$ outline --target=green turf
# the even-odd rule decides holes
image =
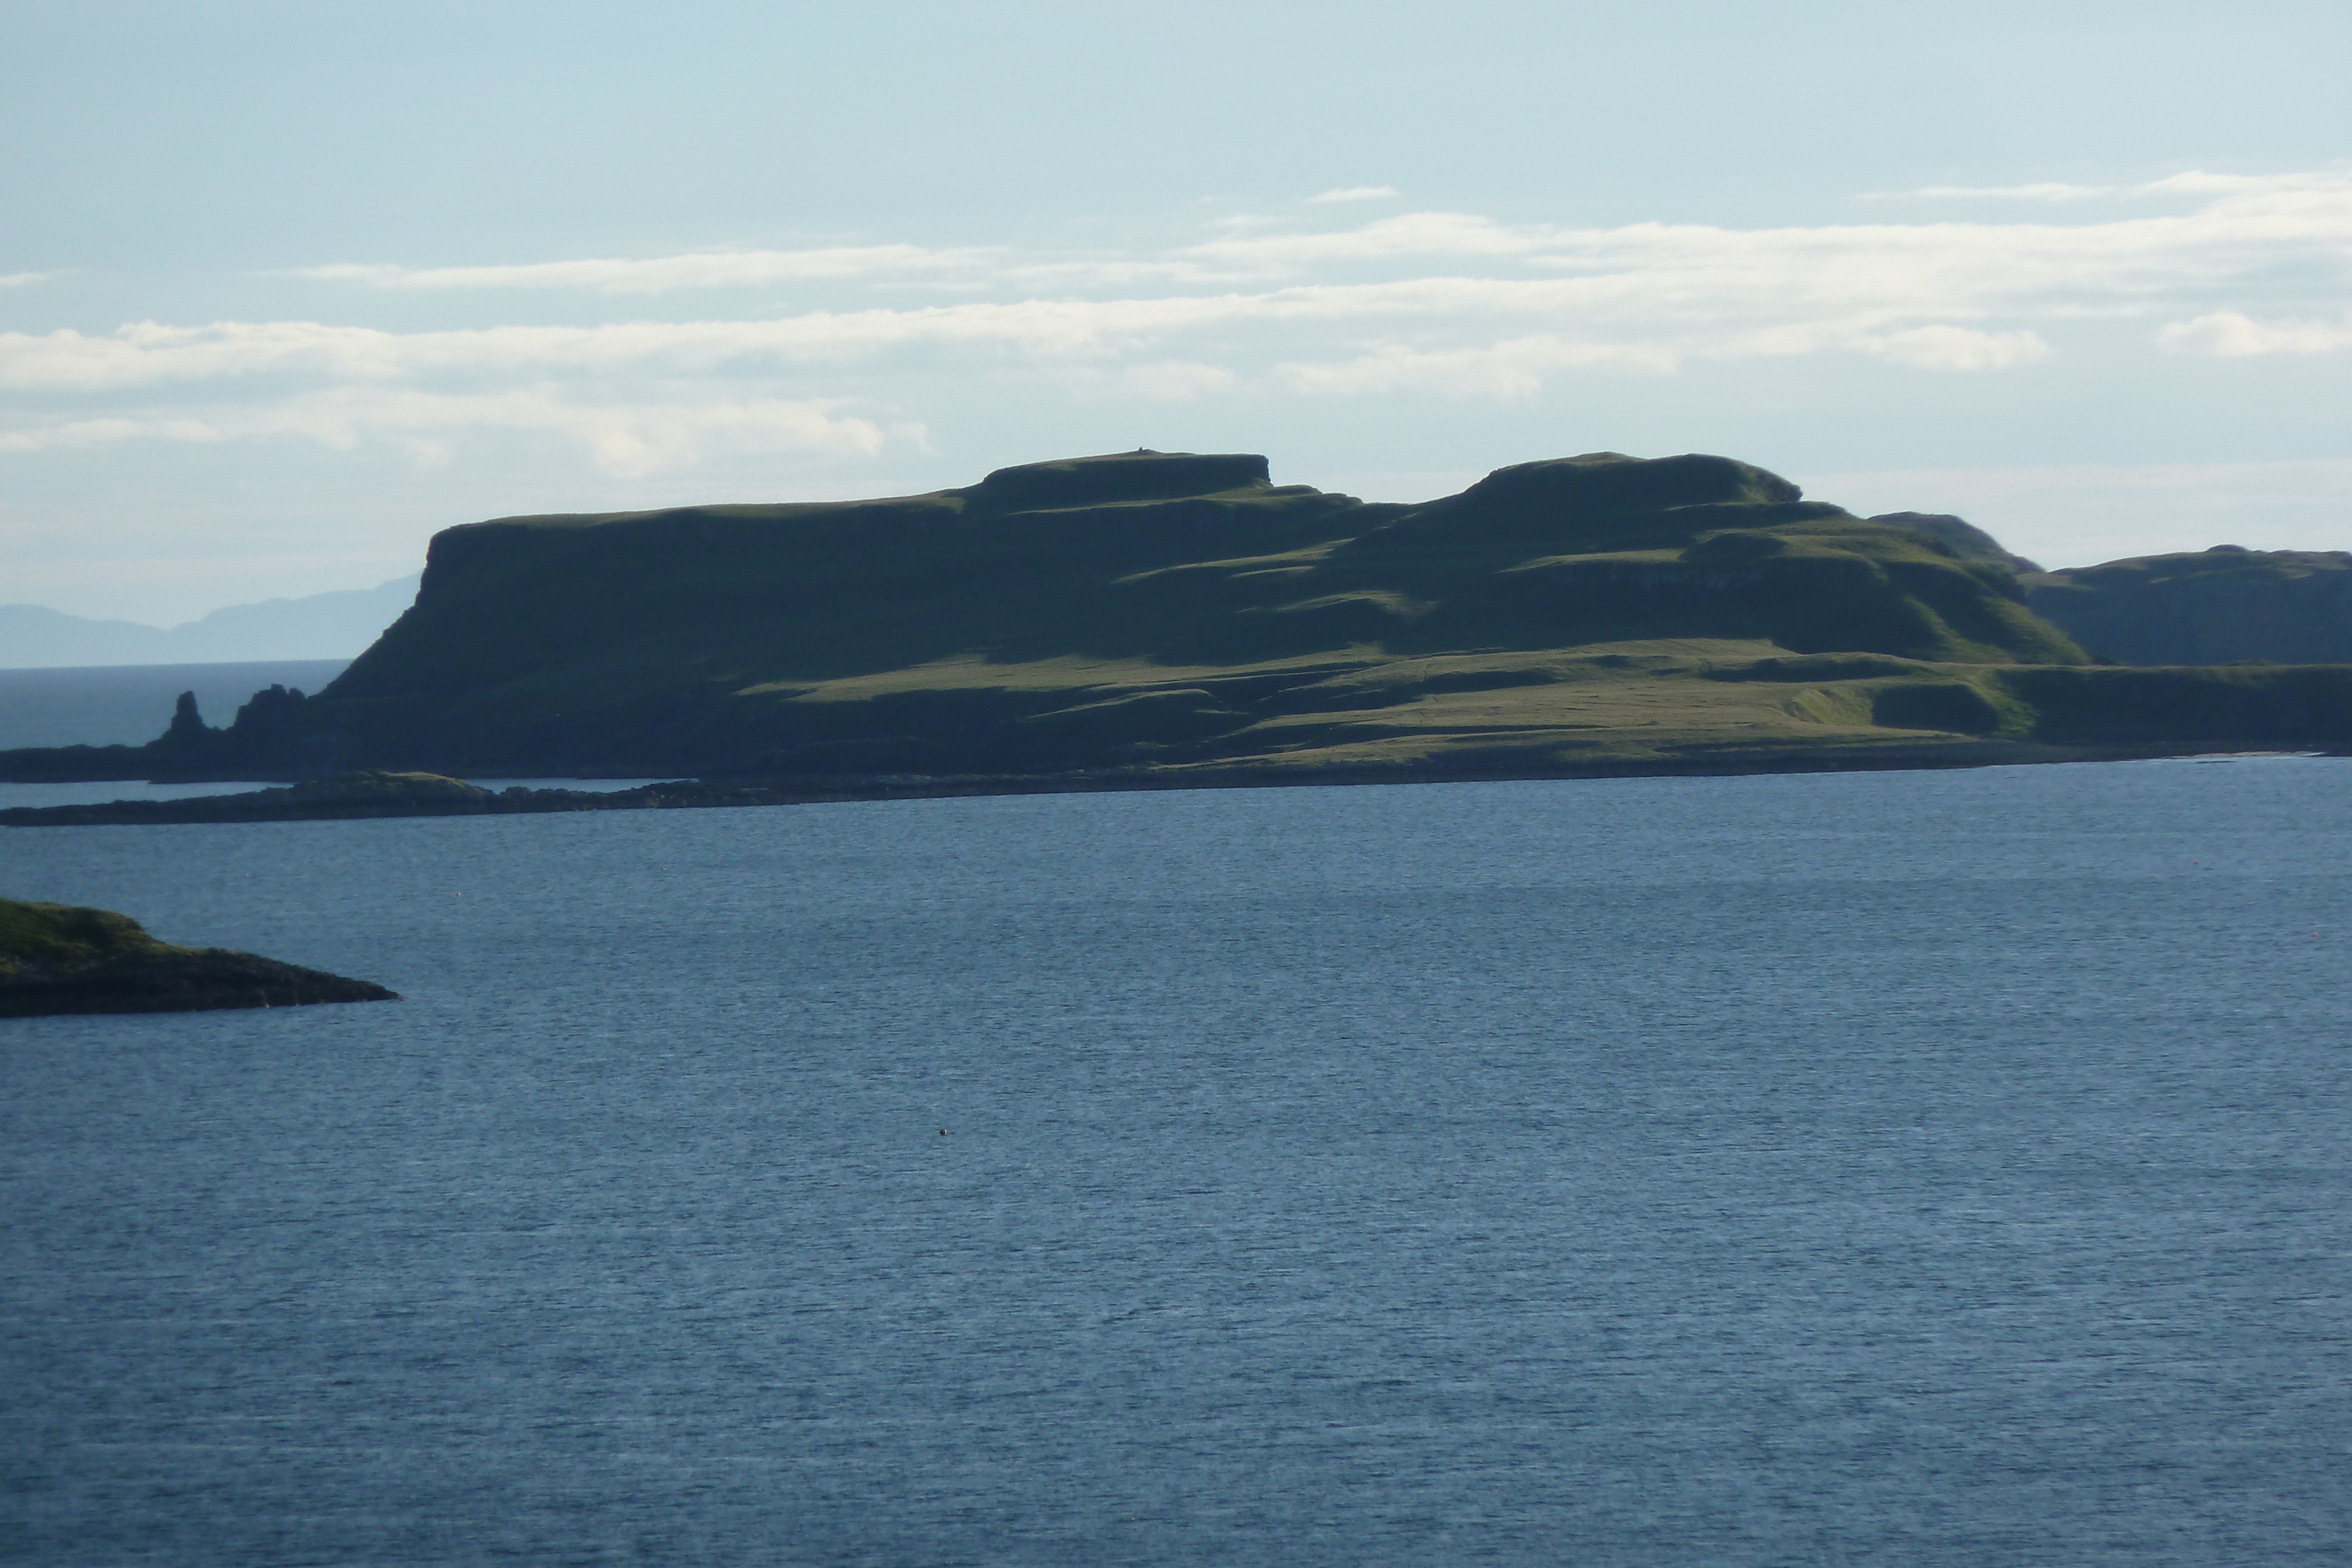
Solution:
[[[131,919],[117,913],[94,908],[0,899],[0,975],[12,975],[29,967],[47,968],[81,966],[123,952],[165,948]]]

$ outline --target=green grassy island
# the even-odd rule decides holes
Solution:
[[[55,1014],[201,1010],[397,999],[383,987],[226,949],[197,949],[161,943],[128,916],[106,910],[0,899],[0,1018]]]
[[[1377,504],[1272,481],[1264,457],[1139,452],[1005,468],[966,488],[894,499],[509,518],[451,528],[435,538],[415,605],[323,693],[261,692],[225,730],[207,727],[190,703],[151,746],[0,753],[0,778],[315,779],[368,769],[457,775],[688,776],[791,799],[890,792],[1904,766],[2352,743],[2352,667],[2125,668],[2100,661],[2037,610],[2028,587],[2081,600],[2089,591],[2043,575],[1955,518],[1853,516],[1750,464],[1706,455],[1642,460],[1607,452],[1501,468],[1462,493],[1419,505]]]

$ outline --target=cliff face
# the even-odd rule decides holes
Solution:
[[[499,519],[437,536],[415,607],[323,694],[239,719],[273,766],[321,771],[355,767],[788,774],[1013,770],[1222,759],[1332,746],[1357,716],[1470,693],[1573,683],[1530,657],[1602,644],[1713,643],[1755,653],[1855,652],[1958,664],[2079,662],[2080,651],[2026,609],[2004,564],[1969,559],[1935,538],[1803,500],[1794,485],[1743,462],[1698,455],[1646,461],[1602,453],[1503,469],[1460,495],[1419,506],[1379,505],[1270,481],[1264,457],[1136,453],[1003,469],[966,488],[880,501]],[[1539,718],[1533,692],[1520,692],[1506,728]],[[1357,741],[1404,716],[1358,722]]]
[[[1107,772],[1134,779],[1417,777],[1833,765],[1966,745],[2189,748],[2352,745],[2352,669],[2102,670],[2027,595],[2119,657],[2262,656],[2226,646],[2139,645],[2092,613],[2158,593],[2240,591],[2322,596],[2352,578],[2337,558],[2179,558],[2044,575],[1958,518],[1913,512],[1857,518],[1755,465],[1704,455],[1644,461],[1608,452],[1502,468],[1458,495],[1408,507],[1273,484],[1262,456],[1140,452],[1001,469],[972,486],[885,500],[497,519],[438,535],[415,606],[323,693],[260,692],[221,730],[187,711],[151,747],[0,753],[0,777],[302,778],[385,768],[460,776],[601,774],[761,780],[788,793]],[[2270,656],[2343,656],[2316,641]]]
[[[2137,665],[2221,664],[2257,659],[2285,664],[2352,664],[2352,554],[2339,552],[2255,551],[2224,545],[2201,552],[2140,558],[2022,578],[2029,605],[2090,651],[2124,664]]]

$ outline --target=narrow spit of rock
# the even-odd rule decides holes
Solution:
[[[129,916],[107,910],[0,899],[0,1018],[74,1013],[121,1013],[217,1009],[397,999],[396,994],[381,986],[231,950],[190,948],[160,942]]]

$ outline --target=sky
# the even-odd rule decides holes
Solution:
[[[1956,511],[2052,567],[2231,541],[2255,548],[2352,548],[2352,26],[2343,1],[1695,4],[961,4],[257,3],[0,0],[0,601],[170,625],[234,602],[364,587],[416,569],[434,531],[488,516],[905,494],[970,483],[1002,465],[1132,447],[1267,453],[1276,479],[1402,502],[1450,493],[1500,465],[1598,450],[1742,456],[1856,511]]]

